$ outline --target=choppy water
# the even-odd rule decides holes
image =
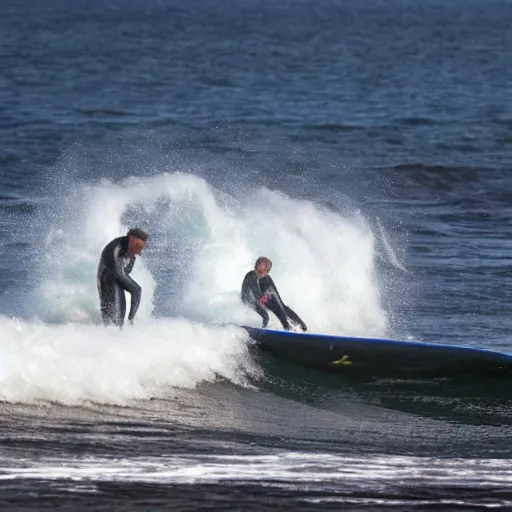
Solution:
[[[238,302],[239,284],[257,255],[266,254],[274,260],[273,275],[284,299],[304,318],[311,331],[411,339],[476,346],[512,352],[510,238],[512,174],[512,67],[512,4],[503,0],[354,2],[291,0],[284,2],[196,2],[187,6],[176,1],[34,1],[4,2],[0,25],[0,450],[1,507],[11,510],[82,509],[272,510],[285,506],[300,510],[471,510],[512,507],[511,400],[508,387],[493,383],[457,387],[444,383],[383,382],[353,383],[277,361],[252,350],[243,330],[214,324],[257,322]],[[151,232],[151,240],[133,275],[143,285],[143,302],[134,328],[121,331],[101,328],[94,280],[98,256],[105,243],[136,223]]]

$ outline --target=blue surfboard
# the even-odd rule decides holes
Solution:
[[[271,353],[280,359],[320,370],[337,371],[351,376],[366,375],[381,378],[442,378],[465,377],[503,377],[512,379],[512,355],[495,351],[462,346],[447,345],[422,342],[338,336],[272,330],[243,326],[260,349]]]

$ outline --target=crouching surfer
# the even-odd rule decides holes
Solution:
[[[141,298],[141,287],[129,275],[134,267],[136,255],[140,255],[148,238],[148,234],[139,228],[133,228],[128,231],[127,235],[115,239],[106,245],[101,254],[97,275],[97,281],[102,319],[105,325],[113,324],[122,327],[124,323],[126,308],[125,290],[131,295],[131,303],[128,318],[132,323],[138,309]]]
[[[263,329],[267,326],[269,319],[268,310],[274,313],[281,323],[284,329],[289,330],[293,327],[291,324],[298,325],[303,331],[307,331],[307,326],[293,310],[284,304],[271,277],[269,275],[273,263],[267,257],[259,257],[255,263],[254,270],[249,271],[246,275],[243,281],[241,291],[241,298],[244,303],[256,311],[263,318]]]

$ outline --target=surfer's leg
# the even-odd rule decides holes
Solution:
[[[266,327],[269,321],[269,316],[265,309],[258,304],[256,304],[254,308],[254,309],[262,318],[263,323],[262,324],[262,328]]]
[[[272,297],[265,303],[265,307],[274,313],[281,323],[284,329],[289,330],[290,326],[285,312],[282,308],[279,302],[274,296],[270,296]]]
[[[114,279],[107,279],[102,281],[99,281],[98,286],[100,297],[100,307],[102,318],[104,325],[109,325],[113,324],[119,326],[123,325],[126,306],[124,291],[117,283]]]
[[[303,321],[292,309],[285,305],[284,308],[285,312],[287,316],[293,323],[297,324],[301,327],[303,331],[307,331],[307,327],[306,325]]]
[[[113,306],[115,303],[115,281],[110,279],[106,279],[100,280],[99,278],[98,283],[98,289],[100,300],[100,309],[103,323],[106,326],[116,322],[114,322]]]
[[[120,285],[116,283],[116,288],[115,311],[115,324],[121,327],[123,326],[126,312],[126,302],[125,291]]]

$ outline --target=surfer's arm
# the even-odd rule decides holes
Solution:
[[[136,257],[132,256],[129,261],[124,267],[124,270],[125,274],[129,275],[132,271],[135,263],[135,258]]]
[[[242,284],[241,291],[241,298],[242,302],[251,307],[255,307],[257,304],[261,294],[259,288],[257,276],[254,272],[249,272],[245,277]]]
[[[261,292],[255,272],[251,271],[245,277],[241,289],[241,298],[242,302],[257,312],[262,318],[262,328],[266,327],[270,318],[264,307],[259,303]]]
[[[131,294],[131,304],[128,318],[131,322],[136,314],[140,304],[141,298],[141,286],[137,283],[127,274],[123,258],[119,255],[120,247],[114,248],[113,261],[114,265],[113,266],[112,272],[116,280],[123,289]],[[134,258],[127,267],[131,270],[133,268],[134,260]]]

